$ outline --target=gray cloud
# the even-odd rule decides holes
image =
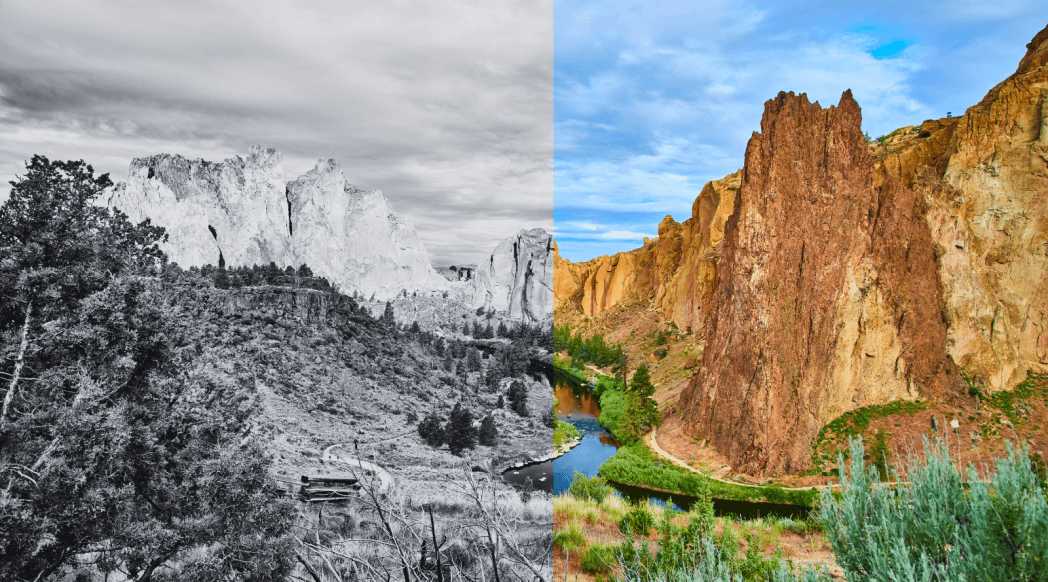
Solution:
[[[500,239],[521,228],[552,227],[553,191],[553,2],[488,2],[456,3],[388,2],[349,7],[346,3],[134,3],[106,1],[88,4],[75,2],[0,3],[0,200],[7,196],[7,182],[23,169],[22,161],[37,153],[56,159],[83,158],[116,180],[124,179],[131,158],[165,152],[217,160],[245,153],[251,144],[281,149],[289,178],[305,172],[320,158],[336,157],[343,166],[349,180],[359,187],[382,190],[399,214],[414,223],[436,263],[467,263],[490,251]]]

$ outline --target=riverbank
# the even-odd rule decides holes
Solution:
[[[676,495],[693,498],[701,494],[704,487],[708,487],[711,498],[726,501],[766,503],[810,508],[818,497],[816,489],[789,489],[776,485],[760,485],[738,484],[712,477],[695,469],[678,466],[672,459],[660,457],[652,448],[650,433],[639,441],[620,447],[617,452],[600,466],[599,474],[611,481],[632,487],[651,490],[658,493]],[[598,422],[616,437],[616,426],[625,406],[625,392],[621,390],[622,384],[609,376],[588,376],[584,371],[569,367],[567,360],[554,358],[555,370],[600,399],[601,410]]]

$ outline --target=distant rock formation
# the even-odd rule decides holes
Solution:
[[[398,218],[380,191],[367,192],[348,185],[337,161],[321,159],[308,173],[288,183],[281,165],[282,155],[275,150],[253,146],[246,160],[239,156],[217,163],[166,154],[133,160],[127,182],[116,185],[106,203],[125,212],[133,221],[148,218],[167,229],[169,239],[163,248],[170,258],[184,267],[223,263],[230,266],[275,263],[281,267],[309,264],[315,274],[326,277],[344,291],[389,300],[402,291],[445,291],[450,284],[431,267],[424,246],[412,227]]]
[[[707,185],[695,203],[692,219],[682,224],[664,219],[657,238],[637,250],[578,264],[556,257],[556,306],[596,316],[622,300],[646,300],[682,327],[702,329],[705,344],[702,364],[673,409],[695,435],[709,439],[737,470],[767,474],[803,472],[810,466],[812,446],[820,428],[848,410],[900,399],[933,398],[956,402],[975,390],[985,394],[1014,388],[1029,371],[1048,373],[1048,95],[1048,27],[1035,36],[1016,72],[960,117],[932,120],[894,132],[881,143],[867,144],[861,131],[861,111],[847,91],[838,105],[825,110],[802,95],[781,93],[766,104],[760,131],[750,139],[741,173]]]
[[[475,307],[491,308],[527,322],[551,321],[553,310],[553,264],[554,246],[551,235],[540,228],[523,230],[501,242],[486,262],[478,265],[472,284],[473,303]]]
[[[576,301],[585,316],[597,316],[624,299],[649,301],[682,330],[702,327],[716,281],[716,262],[727,218],[731,215],[740,181],[740,171],[719,180],[707,183],[693,205],[691,219],[679,224],[668,215],[658,226],[658,238],[648,241],[639,249],[610,256],[604,256],[585,262],[573,263],[556,254],[554,272],[555,308]]]

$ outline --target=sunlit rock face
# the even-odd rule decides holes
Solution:
[[[133,160],[127,181],[117,184],[106,199],[107,205],[125,212],[134,221],[149,219],[166,228],[169,237],[163,248],[171,260],[186,268],[205,264],[233,266],[276,263],[280,267],[308,264],[315,274],[326,277],[344,291],[387,300],[402,292],[443,292],[450,284],[431,267],[425,248],[411,225],[398,218],[380,191],[362,191],[347,183],[340,166],[333,159],[321,160],[306,174],[288,183],[281,165],[282,155],[275,150],[253,146],[246,158],[236,157],[217,163],[164,154]]]
[[[1048,105],[1048,27],[1035,36],[1017,70],[960,117],[931,120],[895,131],[880,143],[867,143],[861,131],[861,110],[848,91],[836,106],[825,108],[801,95],[782,93],[766,104],[760,130],[747,145],[744,169],[706,187],[696,201],[691,220],[678,225],[669,218],[659,225],[659,237],[632,251],[577,264],[555,257],[556,306],[595,316],[620,303],[639,303],[703,334],[703,361],[671,412],[680,416],[688,432],[710,441],[737,470],[759,474],[798,473],[810,468],[812,445],[820,428],[848,410],[900,400],[960,401],[974,388],[984,393],[1014,389],[1028,372],[1048,373]]]
[[[529,322],[551,321],[553,309],[553,282],[554,248],[552,237],[541,228],[521,231],[502,241],[486,261],[478,266],[473,281],[474,306],[506,312],[512,317]]]

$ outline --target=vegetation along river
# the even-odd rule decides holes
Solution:
[[[547,477],[552,464],[552,487],[546,486],[541,488],[559,494],[568,490],[576,472],[592,477],[598,474],[600,466],[617,452],[619,444],[597,421],[600,411],[598,400],[587,388],[579,385],[563,374],[555,373],[554,388],[557,401],[556,417],[574,425],[582,435],[582,441],[570,451],[554,460],[530,466],[517,471],[529,470]],[[714,508],[717,515],[730,515],[751,518],[767,515],[798,517],[806,513],[805,509],[798,506],[715,499]],[[669,493],[613,482],[611,484],[618,494],[635,503],[651,500],[661,505],[670,503],[677,509],[687,510],[696,501],[694,497]],[[506,474],[507,480],[516,481],[510,476],[511,470]]]

